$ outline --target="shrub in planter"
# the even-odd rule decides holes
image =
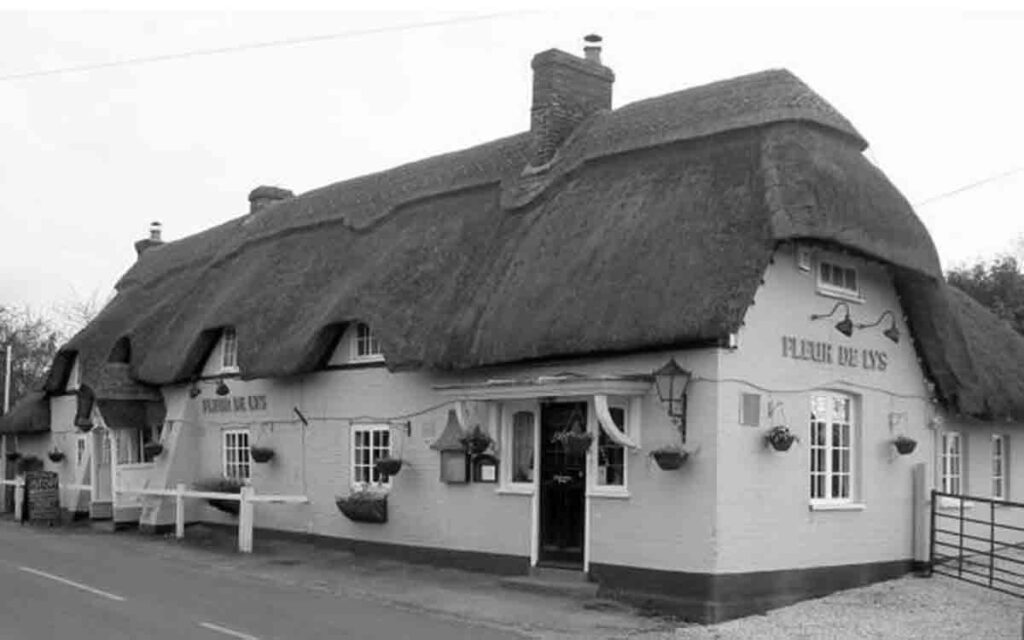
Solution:
[[[767,434],[766,439],[768,444],[778,451],[786,451],[792,446],[793,442],[798,441],[798,437],[790,431],[788,427],[780,425],[772,428]]]
[[[273,459],[275,453],[273,449],[269,447],[259,446],[250,446],[250,456],[253,461],[257,463],[266,463]]]
[[[387,496],[385,492],[366,489],[358,489],[351,492],[348,496],[336,498],[336,504],[339,509],[346,517],[355,522],[382,523],[387,523]]]
[[[661,470],[672,470],[679,469],[685,461],[689,454],[685,451],[677,447],[662,447],[651,452],[651,456]]]
[[[212,478],[196,483],[196,490],[203,491],[239,494],[244,484],[241,480],[230,478]],[[239,514],[240,506],[240,501],[222,499],[206,499],[209,505],[223,512],[235,515]]]
[[[44,464],[41,459],[32,455],[18,458],[17,465],[17,473],[22,475],[31,472],[44,470]]]
[[[588,432],[568,430],[554,434],[551,441],[561,443],[566,454],[572,456],[582,456],[586,454],[590,447],[593,440],[593,435]]]
[[[59,450],[55,448],[53,450],[49,451],[47,455],[51,462],[57,463],[62,461],[65,457],[64,453]]]
[[[402,459],[390,457],[384,457],[379,459],[375,463],[375,468],[380,473],[389,476],[394,476],[399,472],[403,463]]]
[[[152,458],[160,455],[163,451],[163,447],[161,443],[155,442],[150,442],[145,444],[143,448],[144,454],[146,458]]]
[[[477,424],[470,433],[459,440],[464,444],[468,453],[472,455],[478,455],[484,453],[491,445],[494,442],[490,435],[482,430]]]
[[[904,435],[899,435],[893,442],[899,454],[906,455],[913,452],[917,443],[914,439]]]

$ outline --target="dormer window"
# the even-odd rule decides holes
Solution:
[[[383,357],[379,341],[367,324],[363,323],[357,323],[355,338],[353,345],[352,361],[356,362],[365,361],[381,361]]]
[[[233,371],[238,369],[237,362],[237,336],[234,328],[225,328],[222,335],[221,366],[222,370],[226,370]]]
[[[817,287],[819,292],[825,295],[847,299],[859,302],[863,300],[860,292],[858,274],[856,268],[823,260],[819,262]]]

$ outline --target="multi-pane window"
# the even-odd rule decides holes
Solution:
[[[511,429],[511,482],[518,483],[532,483],[534,478],[534,435],[535,431],[534,424],[535,414],[531,411],[519,411],[513,414]]]
[[[79,435],[76,439],[76,454],[75,459],[77,468],[81,468],[84,464],[86,460],[87,446],[87,436]]]
[[[954,432],[943,433],[942,439],[941,462],[941,476],[942,492],[952,494],[961,494],[963,486],[962,477],[962,445],[961,434]]]
[[[382,355],[381,349],[379,341],[369,326],[364,323],[359,323],[356,328],[353,358],[359,360],[379,360]]]
[[[853,406],[851,397],[838,394],[823,394],[812,396],[810,430],[810,497],[813,502],[848,502],[853,500],[853,439],[854,435]]]
[[[352,484],[390,484],[390,478],[385,474],[380,473],[375,467],[376,460],[391,456],[391,437],[389,425],[352,425]]]
[[[829,289],[853,295],[855,296],[859,294],[859,289],[856,269],[842,266],[833,263],[822,261],[819,265],[819,285],[823,288]]]
[[[222,341],[222,369],[237,369],[237,336],[234,328],[227,328],[223,330]]]
[[[1005,435],[996,434],[992,436],[992,497],[996,499],[1007,500],[1007,488],[1006,484],[1007,472],[1007,439]]]
[[[250,476],[249,432],[245,430],[228,430],[223,432],[223,472],[225,477],[240,480],[248,480]]]
[[[625,482],[625,452],[623,446],[615,442],[605,433],[604,429],[600,429],[598,437],[597,463],[598,467],[596,482],[598,486],[623,486]],[[615,425],[622,431],[626,432],[626,411],[620,407],[610,407],[609,412]]]

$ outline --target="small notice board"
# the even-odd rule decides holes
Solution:
[[[58,474],[54,472],[38,471],[25,474],[25,518],[31,522],[47,522],[51,524],[59,522],[60,516],[59,483]]]

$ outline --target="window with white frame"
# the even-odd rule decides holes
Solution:
[[[383,359],[383,355],[381,349],[379,341],[369,326],[364,323],[358,323],[353,342],[352,361],[378,361]]]
[[[499,469],[502,484],[505,488],[513,491],[532,492],[535,478],[535,453],[537,420],[536,407],[527,402],[511,401],[502,404],[502,420],[501,453],[502,459]]]
[[[611,439],[603,429],[599,429],[597,452],[597,466],[596,485],[601,486],[624,486],[626,473],[626,459],[624,447]],[[627,411],[623,406],[609,406],[609,412],[615,425],[624,433],[628,433],[628,427],[626,419]]]
[[[962,465],[962,443],[961,434],[956,432],[947,432],[942,435],[941,464],[941,480],[942,492],[957,495],[962,493],[963,486]]]
[[[857,270],[853,267],[845,266],[824,260],[819,262],[818,275],[818,289],[824,292],[842,295],[844,297],[859,299],[860,293]]]
[[[221,368],[224,370],[237,370],[237,337],[235,329],[230,327],[223,330],[222,337],[222,349]]]
[[[810,495],[812,503],[853,502],[854,477],[853,464],[855,431],[852,398],[842,394],[831,393],[811,396],[810,440]]]
[[[76,438],[76,452],[75,459],[77,468],[81,468],[85,464],[87,451],[87,436],[83,435],[78,435]]]
[[[391,456],[391,435],[389,425],[360,425],[352,425],[352,442],[351,446],[352,462],[352,484],[375,484],[390,485],[390,477],[382,473],[375,468],[375,464],[378,459]]]
[[[250,458],[249,434],[248,430],[227,430],[222,432],[223,473],[224,477],[244,481],[250,478],[251,465]]]
[[[1007,456],[1008,440],[1005,435],[997,434],[992,435],[992,497],[996,499],[1003,500],[1007,499]]]

